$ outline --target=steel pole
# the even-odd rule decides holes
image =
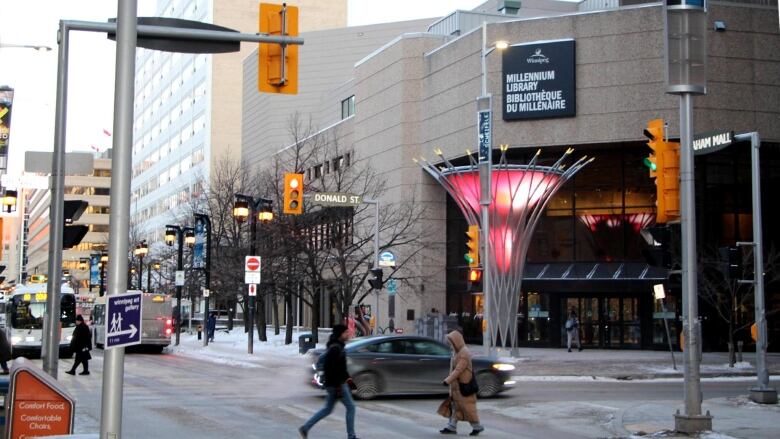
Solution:
[[[180,345],[180,338],[182,315],[182,308],[181,304],[182,300],[182,285],[176,284],[177,309],[177,316],[175,324],[175,346]],[[178,245],[177,256],[177,271],[183,271],[183,257],[184,231],[183,227],[177,226],[176,233],[177,231],[177,241]]]
[[[139,260],[138,281],[138,290],[143,290],[142,285],[143,275],[142,277],[143,271],[143,255],[139,254]]]
[[[207,228],[206,245],[206,260],[205,283],[205,289],[209,291],[209,296],[204,297],[204,327],[207,327],[207,323],[209,316],[209,303],[211,291],[210,275],[211,267],[211,248],[212,228],[210,218],[208,215],[202,214],[197,216],[203,219]],[[209,335],[207,329],[203,342],[203,346],[208,346],[208,342]]]
[[[481,199],[480,204],[482,255],[481,261],[483,269],[483,347],[487,356],[492,353],[492,342],[491,321],[492,317],[491,308],[491,274],[490,257],[489,208],[491,201],[491,190],[492,184],[491,180],[492,168],[492,134],[490,140],[490,151],[487,157],[480,157],[479,170]],[[487,37],[486,22],[482,22],[482,40],[481,59],[482,77],[481,98],[477,101],[487,105],[490,112],[491,126],[492,131],[492,101],[487,93],[487,79],[486,64],[487,50],[486,43]],[[478,104],[478,113],[481,109]]]
[[[116,45],[116,63],[113,130],[114,134],[111,180],[112,192],[110,202],[109,225],[108,295],[116,295],[122,293],[127,282],[126,257],[128,249],[132,166],[132,147],[134,80],[136,45],[137,0],[123,0],[118,2]],[[103,377],[100,430],[100,439],[117,439],[121,438],[124,361],[124,347],[105,350]]]
[[[255,315],[254,317],[255,298],[247,293],[247,323],[248,327],[247,336],[247,348],[249,354],[253,354],[254,323]],[[250,199],[251,226],[250,255],[255,256],[256,250],[256,225],[257,223],[256,218],[257,212],[256,212],[254,199]]]
[[[702,413],[702,398],[700,378],[700,325],[698,313],[696,239],[694,167],[692,143],[693,131],[693,97],[691,93],[683,93],[680,97],[680,206],[682,253],[682,283],[683,295],[686,299],[685,316],[684,320],[685,348],[684,358],[687,360],[684,365],[685,387],[685,415],[699,417]]]
[[[152,263],[148,263],[150,264],[147,264],[147,293],[151,292],[151,275]]]
[[[62,252],[62,244],[64,221],[64,173],[67,105],[69,31],[67,24],[60,20],[58,59],[57,86],[55,122],[54,149],[52,163],[51,187],[49,252],[47,289],[48,293],[41,353],[44,371],[56,379],[59,351],[59,328]]]

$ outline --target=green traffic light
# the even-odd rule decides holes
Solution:
[[[474,261],[474,259],[468,254],[464,254],[464,259],[470,264],[472,264]]]
[[[648,158],[647,157],[643,159],[643,161],[644,165],[650,169],[652,171],[656,171],[657,167],[656,163],[655,163]]]

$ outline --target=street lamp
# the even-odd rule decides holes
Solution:
[[[16,210],[17,196],[17,190],[8,190],[8,188],[2,198],[2,202],[3,210],[8,213],[14,212]]]
[[[143,263],[143,259],[148,253],[148,246],[145,239],[135,246],[134,254],[139,258],[138,279],[138,290],[142,290],[142,285]]]
[[[168,246],[172,246],[175,240],[178,242],[177,251],[177,273],[183,270],[183,248],[185,241],[185,234],[192,234],[192,243],[194,246],[194,229],[191,227],[184,227],[176,225],[166,225],[165,237],[165,241]],[[175,345],[178,346],[180,341],[181,317],[182,286],[177,279],[176,286],[176,296],[177,298],[175,326]]]
[[[211,285],[210,278],[211,266],[211,251],[212,227],[209,215],[199,213],[195,213],[196,227],[198,227],[199,223],[203,223],[206,229],[206,246],[205,275],[204,302],[203,325],[206,329],[209,316],[209,300]],[[208,347],[209,337],[208,328],[203,339],[203,345]]]
[[[487,76],[486,59],[488,55],[496,49],[502,50],[509,47],[509,43],[502,40],[495,43],[492,47],[487,48],[487,24],[483,21],[482,30],[481,71],[482,75],[481,88],[481,96],[477,99],[478,131],[478,142],[481,146],[478,154],[479,162],[481,221],[483,249],[482,257],[483,265],[483,346],[489,355],[491,351],[491,333],[490,326],[491,292],[490,254],[489,209],[492,199],[491,192],[492,184],[491,180],[492,168],[492,98],[487,89]],[[487,135],[483,142],[479,141],[482,130],[480,114],[486,112],[488,125],[486,131]]]
[[[256,199],[250,196],[241,194],[235,194],[235,200],[233,210],[233,217],[241,224],[250,219],[251,234],[250,247],[250,255],[255,255],[256,251],[257,222],[267,223],[273,219],[272,204],[272,200],[260,197]],[[248,353],[253,354],[253,335],[254,317],[253,313],[254,307],[254,296],[250,295],[248,299],[247,311],[249,328],[248,333]],[[265,326],[261,324],[260,341],[267,341],[265,334]],[[261,312],[260,317],[263,322],[265,316],[263,302],[261,302]]]

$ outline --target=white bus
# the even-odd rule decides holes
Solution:
[[[165,294],[143,293],[142,300],[141,346],[154,348],[161,353],[165,347],[170,344],[173,328],[171,298]],[[96,299],[92,313],[92,322],[93,340],[96,347],[102,349],[105,343],[106,319],[106,295]]]
[[[47,285],[43,283],[21,285],[6,296],[5,311],[5,329],[7,337],[11,344],[13,356],[37,356],[41,353],[44,317],[47,297]],[[60,330],[59,353],[60,357],[67,357],[71,355],[69,345],[75,325],[76,309],[76,299],[72,288],[64,284],[61,288],[60,311]]]

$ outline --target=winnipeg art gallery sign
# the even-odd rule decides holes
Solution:
[[[512,120],[575,116],[575,43],[573,39],[571,39],[512,45],[503,51],[503,120]]]

